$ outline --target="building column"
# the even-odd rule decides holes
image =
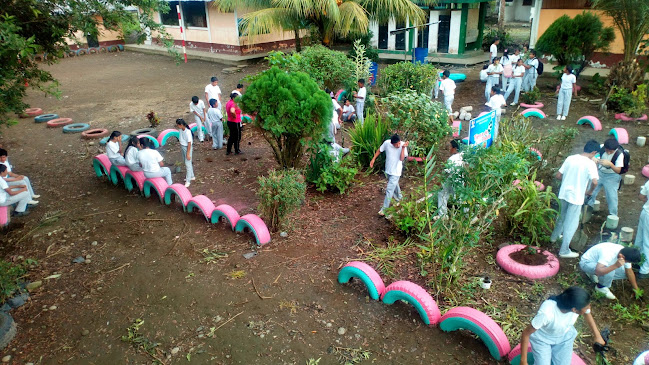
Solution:
[[[479,32],[478,37],[476,41],[478,51],[480,49],[481,49],[484,38],[484,31],[485,21],[487,9],[487,3],[483,2],[482,1],[479,5],[479,11],[478,32]]]
[[[379,27],[378,22],[374,21],[370,21],[369,28],[372,33],[372,37],[370,43],[372,47],[378,48],[378,37]]]
[[[543,2],[543,0],[536,0],[534,6],[531,11],[532,11],[532,21],[529,45],[530,50],[534,48],[539,36],[538,33],[540,18],[541,11]]]
[[[469,11],[468,4],[463,3],[461,6],[460,30],[459,39],[458,50],[458,54],[465,54],[466,42],[467,23],[468,19],[468,9]]]
[[[429,52],[434,53],[438,52],[437,51],[439,23],[429,25],[429,42],[428,44]],[[433,23],[439,21],[439,11],[430,11],[430,18],[429,22]]]
[[[459,50],[460,39],[461,19],[461,11],[453,10],[451,13],[450,27],[449,38],[449,47],[448,54],[458,54]]]
[[[396,22],[394,18],[391,18],[388,22],[388,50],[395,50],[395,46],[396,40],[395,35],[393,35],[389,32],[396,30]]]

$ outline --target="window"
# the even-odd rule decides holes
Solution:
[[[180,3],[177,1],[170,1],[169,3],[168,1],[169,9],[167,12],[161,12],[160,14],[161,22],[163,25],[172,26],[177,26],[179,25],[177,12],[176,6]]]
[[[395,34],[395,49],[398,50],[405,50],[405,40],[406,32],[408,31],[402,31],[400,32]],[[396,25],[396,29],[400,29],[405,28],[405,24],[403,23],[399,23],[397,24]]]
[[[388,49],[388,39],[389,35],[388,30],[388,25],[386,24],[384,25],[379,25],[378,38],[378,48],[381,49]]]
[[[196,27],[207,28],[207,20],[205,2],[201,1],[183,1],[181,4],[184,23],[186,27]],[[179,24],[176,6],[180,3],[177,1],[169,1],[169,11],[165,13],[160,12],[161,24],[169,26],[178,26]]]

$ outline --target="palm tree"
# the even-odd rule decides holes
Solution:
[[[252,38],[259,35],[274,31],[290,31],[294,33],[297,52],[301,51],[300,31],[312,26],[318,28],[323,44],[329,44],[334,37],[339,36],[343,37],[352,32],[364,33],[368,31],[370,19],[384,22],[392,17],[398,22],[404,22],[408,21],[412,24],[422,24],[425,20],[425,12],[411,0],[215,0],[214,4],[220,11],[231,12],[237,9],[251,9],[243,17],[240,25],[244,33]],[[426,5],[433,5],[436,0],[424,0],[420,2]]]
[[[594,0],[593,4],[593,8],[602,11],[606,14],[611,17],[616,26],[620,30],[624,43],[624,62],[630,62],[635,59],[639,44],[649,31],[649,1],[645,0]]]

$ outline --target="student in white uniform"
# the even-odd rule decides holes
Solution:
[[[349,99],[345,99],[343,108],[342,121],[345,122],[354,122],[356,119],[356,115],[354,107],[351,103]]]
[[[455,82],[450,78],[450,71],[446,69],[443,73],[440,89],[444,95],[444,104],[449,114],[452,114],[452,106],[454,99],[455,94],[456,86]]]
[[[523,91],[527,92],[533,90],[536,85],[538,74],[537,70],[539,65],[539,61],[536,57],[536,51],[533,50],[529,52],[529,58],[525,61],[524,66],[526,70],[523,80]]]
[[[562,234],[563,236],[559,256],[562,258],[578,258],[579,254],[570,250],[569,245],[578,227],[581,210],[583,204],[586,196],[590,196],[598,183],[598,174],[597,167],[593,159],[600,149],[599,143],[595,140],[591,140],[586,143],[582,153],[569,156],[564,162],[556,175],[557,179],[561,180],[561,185],[558,196],[560,203],[560,213],[557,219],[554,230],[550,238],[551,242],[555,243]]]
[[[106,144],[106,153],[109,160],[113,165],[120,166],[125,166],[126,164],[124,157],[121,154],[122,150],[121,143],[121,137],[122,133],[118,131],[113,131],[110,135],[108,140]]]
[[[182,156],[185,164],[186,170],[185,186],[189,188],[191,181],[195,180],[192,161],[193,156],[193,142],[192,133],[186,122],[182,118],[176,119],[176,128],[179,129],[179,141],[181,148]]]
[[[124,152],[124,157],[127,167],[132,171],[142,171],[142,168],[139,162],[138,157],[138,153],[140,149],[141,143],[139,138],[135,136],[130,136],[129,143],[126,148]]]
[[[566,66],[563,71],[560,88],[558,92],[557,113],[557,120],[565,120],[568,114],[571,102],[574,84],[576,84],[576,76],[572,72],[572,67]]]
[[[10,186],[25,185],[33,200],[34,199],[37,199],[41,196],[35,194],[30,180],[27,176],[17,174],[12,171],[13,170],[12,166],[9,162],[8,157],[8,152],[4,149],[0,148],[0,164],[6,165],[8,173],[8,177],[4,179],[8,184]],[[38,202],[34,200],[36,205]]]
[[[610,290],[613,280],[628,279],[633,289],[638,289],[635,275],[632,269],[632,264],[640,262],[642,258],[640,252],[637,248],[627,247],[615,243],[607,242],[602,242],[590,248],[582,255],[579,265],[582,270],[590,277],[593,282],[597,284],[595,290],[600,293],[604,294],[608,299],[614,300],[617,298]]]
[[[196,123],[198,127],[197,128],[199,142],[204,142],[203,123],[206,118],[205,109],[205,105],[202,100],[199,100],[198,96],[193,96],[189,105],[190,111],[193,115]]]
[[[602,337],[592,316],[590,306],[590,294],[580,287],[570,287],[557,296],[552,296],[542,303],[536,315],[521,335],[521,354],[527,354],[531,343],[534,365],[571,365],[574,342],[577,335],[574,325],[580,315],[584,318],[594,337],[594,342],[604,345],[606,344]],[[520,365],[528,365],[527,356],[520,356]]]
[[[223,147],[223,116],[220,108],[218,108],[218,101],[215,99],[210,99],[209,103],[210,107],[207,111],[207,120],[208,130],[212,137],[212,146],[213,150],[222,149]]]
[[[501,118],[502,108],[506,107],[505,98],[501,95],[501,91],[497,85],[491,89],[491,95],[489,101],[485,105],[489,107],[492,111],[495,110],[496,114],[496,119],[493,128],[493,139],[492,143],[495,143],[497,139],[499,131],[499,122]]]
[[[588,202],[589,206],[593,207],[599,193],[602,188],[604,188],[609,214],[618,216],[618,192],[622,177],[620,173],[624,164],[624,156],[621,147],[614,137],[605,141],[603,146],[604,152],[600,154],[600,158],[597,160],[598,170],[598,184]]]
[[[498,46],[500,42],[499,38],[496,37],[493,43],[490,47],[490,63],[493,63],[494,59],[497,57],[498,47]]]
[[[8,172],[7,168],[4,164],[0,164],[0,206],[9,206],[17,204],[14,215],[21,216],[28,214],[26,210],[28,204],[38,204],[38,202],[33,200],[31,195],[25,185],[17,185],[9,186],[5,179],[8,177]]]
[[[458,169],[463,166],[463,154],[459,150],[460,142],[456,138],[450,142],[450,151],[451,155],[446,163],[447,167],[445,170],[447,176],[442,188],[439,192],[437,201],[438,213],[433,219],[436,220],[447,215],[448,210],[448,201],[451,195],[455,194],[453,186],[454,180],[461,179]]]
[[[485,97],[487,101],[490,99],[492,87],[499,85],[500,78],[503,72],[503,67],[500,63],[500,59],[497,57],[495,57],[492,64],[487,68],[487,73],[489,77],[488,77],[485,89]]]
[[[376,152],[370,163],[370,168],[373,168],[376,159],[382,152],[386,152],[385,171],[388,181],[383,205],[378,213],[381,217],[385,215],[385,209],[388,208],[393,197],[399,202],[402,198],[402,194],[399,184],[399,180],[402,173],[403,163],[404,159],[408,156],[407,149],[409,142],[403,142],[397,134],[394,134],[390,139],[385,141]]]
[[[522,58],[520,53],[520,49],[516,48],[514,51],[514,54],[508,56],[512,64],[512,66],[515,66],[518,62],[518,60]]]
[[[503,68],[502,78],[501,82],[502,90],[507,90],[508,84],[512,77],[513,68],[516,64],[514,57],[509,55],[508,49],[505,49],[503,55],[501,59],[501,64]]]
[[[512,78],[510,79],[508,87],[504,97],[506,102],[511,94],[514,91],[514,99],[511,105],[515,105],[518,104],[522,83],[523,77],[525,73],[525,68],[523,65],[523,60],[519,58],[517,62],[512,71]]]
[[[333,107],[332,124],[333,122],[335,129],[336,127],[336,131],[341,128],[342,120],[342,115],[343,111],[342,108],[335,98],[336,97],[332,95],[331,99],[332,101]]]
[[[362,126],[364,119],[364,106],[366,98],[367,92],[365,86],[365,79],[358,79],[358,85],[359,89],[358,93],[354,92],[352,93],[356,99],[356,111],[358,120]]]
[[[649,351],[644,351],[646,352],[641,353],[635,360],[633,364],[634,365],[649,365]]]
[[[639,249],[646,258],[640,267],[639,271],[638,278],[642,279],[649,278],[649,202],[648,198],[649,194],[649,180],[642,187],[639,194],[639,198],[644,204],[639,219],[635,243],[634,244],[637,249]]]
[[[487,75],[487,70],[489,66],[490,65],[483,65],[483,67],[479,74],[480,81],[483,82],[487,82],[487,81],[489,78],[488,73]]]
[[[206,85],[204,92],[205,92],[205,102],[209,104],[209,100],[212,99],[216,99],[218,102],[218,108],[221,108],[221,90],[219,86],[218,85],[218,79],[216,76],[212,77],[211,76],[210,84]]]
[[[152,178],[161,177],[165,179],[168,185],[172,185],[173,183],[171,176],[171,170],[167,167],[164,166],[163,159],[159,152],[150,148],[152,143],[146,138],[140,140],[141,149],[138,153],[137,158],[142,167],[143,172],[145,177]]]
[[[242,92],[243,92],[244,85],[240,83],[238,83],[236,87],[231,93],[231,94],[234,93],[238,94],[238,96],[242,96]],[[208,103],[209,105],[209,101],[208,99]]]

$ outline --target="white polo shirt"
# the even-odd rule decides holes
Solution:
[[[159,163],[164,160],[158,151],[147,148],[142,150],[138,151],[137,158],[141,165],[144,172],[152,173],[160,171],[160,167]]]
[[[564,200],[572,204],[581,206],[584,202],[585,195],[588,185],[592,179],[596,179],[599,177],[596,163],[589,158],[579,154],[568,156],[559,170],[562,175],[562,180],[558,198]]]
[[[119,142],[109,141],[106,145],[106,149],[107,157],[110,159],[115,159],[120,157],[119,150]]]

